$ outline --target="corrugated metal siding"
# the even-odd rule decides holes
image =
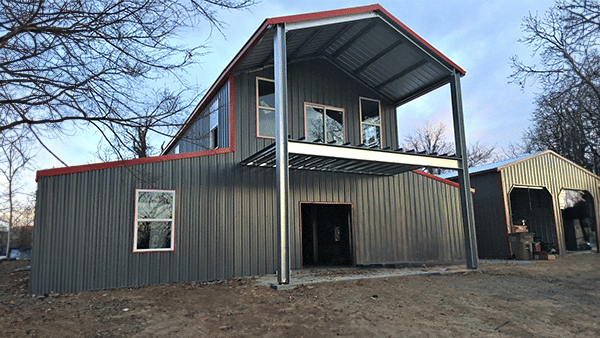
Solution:
[[[39,179],[30,292],[38,294],[50,291],[65,292],[187,281],[199,281],[271,273],[277,269],[277,228],[275,221],[274,169],[240,166],[240,161],[274,141],[255,137],[255,76],[270,77],[271,70],[240,74],[235,79],[235,113],[236,151],[232,153],[92,171]],[[411,172],[391,177],[386,177],[292,170],[290,177],[291,268],[301,268],[300,217],[299,202],[344,202],[353,204],[355,264],[383,264],[417,262],[452,262],[464,260],[464,246],[458,189]],[[303,101],[345,108],[348,140],[356,144],[360,143],[359,96],[378,98],[365,88],[353,85],[347,76],[324,61],[289,65],[290,131],[294,139],[303,136]],[[135,188],[176,189],[176,237],[174,252],[132,253]],[[397,147],[395,108],[382,101],[383,144]]]
[[[394,149],[398,147],[395,107],[364,86],[356,85],[354,80],[325,60],[319,59],[311,61],[288,64],[288,128],[290,136],[294,139],[304,138],[304,102],[320,104],[345,109],[346,141],[356,145],[361,144],[360,131],[359,97],[381,100],[382,139],[383,147],[390,146]],[[237,74],[235,82],[236,126],[244,126],[236,144],[236,159],[242,160],[273,143],[273,139],[256,139],[256,99],[255,89],[256,77],[273,78],[273,69],[270,67],[259,71]],[[239,120],[241,114],[243,119]]]
[[[506,218],[510,223],[510,191],[516,185],[539,186],[546,187],[552,196],[555,219],[559,244],[559,249],[560,253],[566,253],[564,241],[564,227],[559,202],[559,195],[562,189],[584,190],[589,192],[593,196],[596,216],[596,224],[600,224],[600,195],[598,186],[599,182],[593,175],[581,168],[557,156],[550,152],[546,152],[519,163],[505,168],[501,170],[503,191],[505,195],[504,199],[506,214]]]
[[[484,175],[475,175],[471,177],[471,186],[476,190],[473,195],[474,213],[477,237],[478,252],[480,258],[507,258],[508,254],[508,247],[505,214],[503,209],[504,205],[503,197],[501,191],[500,173],[494,172]]]
[[[224,148],[229,147],[229,82],[227,82],[218,92],[208,105],[176,144],[170,150],[168,154],[192,152],[210,149],[210,110],[216,103],[218,106],[218,117],[219,121],[218,138],[218,142],[219,148]],[[177,148],[178,146],[178,152],[175,152]]]

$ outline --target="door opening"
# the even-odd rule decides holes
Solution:
[[[595,216],[593,198],[589,192],[572,190],[562,190],[560,196],[560,204],[563,221],[566,247],[568,251],[576,251],[597,249]]]
[[[518,227],[525,226],[527,232],[534,233],[534,242],[540,242],[541,250],[550,253],[558,253],[559,248],[556,233],[556,226],[552,203],[552,196],[545,188],[539,187],[514,187],[510,193],[510,197],[512,221],[513,229],[510,230],[515,233]]]
[[[301,203],[302,259],[303,267],[312,266],[349,266],[353,265],[352,233],[351,229],[352,219],[352,206],[347,204]]]

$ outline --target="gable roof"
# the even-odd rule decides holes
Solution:
[[[393,104],[399,106],[448,83],[452,71],[464,76],[466,72],[379,5],[365,6],[297,15],[268,18],[263,22],[223,71],[194,110],[180,130],[164,149],[163,154],[167,154],[188,127],[202,112],[219,90],[234,73],[273,66],[273,53],[274,25],[286,24],[287,40],[286,52],[288,62],[318,58],[323,58],[362,84],[376,92]]]
[[[532,160],[537,157],[542,156],[547,154],[555,157],[560,160],[565,162],[572,166],[597,179],[600,180],[600,176],[598,176],[575,163],[563,157],[551,150],[541,151],[541,152],[526,154],[513,158],[503,160],[471,168],[469,168],[469,175],[477,175],[492,172],[497,172],[520,164]],[[458,176],[454,173],[447,175],[439,175],[442,177],[448,179],[453,179]]]

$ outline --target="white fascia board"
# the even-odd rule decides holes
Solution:
[[[290,22],[285,24],[286,28],[286,32],[294,30],[330,25],[359,20],[368,19],[379,17],[378,13],[372,12],[366,12],[364,13],[359,13],[347,15],[338,16],[334,17],[330,17],[315,19],[304,21]]]
[[[458,159],[453,159],[398,153],[386,152],[374,150],[338,147],[306,143],[288,142],[288,153],[297,154],[328,157],[369,161],[409,165],[424,166],[458,170],[461,169]]]

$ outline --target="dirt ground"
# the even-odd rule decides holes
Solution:
[[[277,291],[261,285],[253,278],[206,283],[189,283],[56,295],[33,296],[28,294],[29,270],[16,270],[28,262],[4,262],[0,264],[0,336],[5,337],[331,337],[466,337],[600,337],[600,254],[576,254],[550,261],[536,261],[531,264],[481,263],[477,272],[436,275],[419,275],[310,284],[286,291]]]

